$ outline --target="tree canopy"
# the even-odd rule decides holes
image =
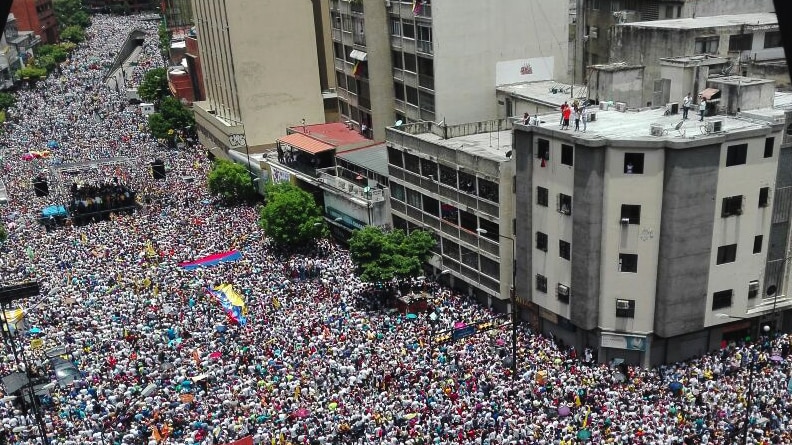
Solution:
[[[28,66],[17,71],[17,77],[23,79],[37,80],[43,78],[47,76],[47,70],[44,68],[40,68],[36,66]]]
[[[395,278],[405,278],[419,276],[422,270],[422,264],[428,260],[431,255],[431,250],[437,243],[431,233],[421,230],[412,231],[408,236],[403,230],[386,231],[379,227],[368,226],[353,232],[349,242],[351,258],[356,266],[357,272],[362,280],[369,282],[385,282]]]
[[[156,68],[147,71],[137,91],[140,98],[145,101],[154,103],[170,95],[170,91],[168,85],[167,73],[165,68]]]
[[[81,0],[55,0],[53,3],[53,9],[61,29],[74,25],[84,29],[88,27],[91,23],[90,17],[85,10]]]
[[[251,178],[245,166],[226,160],[216,160],[208,176],[208,188],[211,193],[219,196],[228,203],[236,203],[252,201],[256,196],[256,190],[251,180]]]
[[[172,97],[166,97],[161,101],[159,112],[149,115],[148,124],[152,134],[158,138],[168,138],[172,136],[171,130],[178,130],[183,129],[194,124],[194,118],[191,110],[185,107],[179,100]]]
[[[16,97],[12,94],[4,92],[0,92],[0,110],[6,110],[10,108],[14,105],[16,101]]]
[[[85,33],[84,28],[78,25],[72,25],[64,28],[60,33],[60,38],[61,40],[77,44],[83,42],[86,37]]]
[[[311,194],[287,182],[274,184],[268,184],[265,190],[266,205],[260,211],[259,225],[270,239],[276,244],[288,247],[302,247],[328,234],[327,228],[322,215],[322,210],[317,204]]]

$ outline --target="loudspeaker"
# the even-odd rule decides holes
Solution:
[[[34,192],[37,197],[41,197],[48,196],[49,193],[48,186],[46,179],[34,179],[32,183],[34,190]]]
[[[152,175],[155,180],[161,180],[166,179],[166,174],[165,169],[164,162],[160,160],[156,160],[149,165],[151,165]]]

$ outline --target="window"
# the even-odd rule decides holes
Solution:
[[[476,230],[479,226],[478,222],[478,218],[473,214],[469,212],[464,210],[459,210],[460,218],[460,223],[461,227],[475,234]]]
[[[634,318],[635,314],[635,300],[617,299],[616,302],[616,317],[623,318]]]
[[[748,295],[748,299],[753,299],[757,297],[759,293],[759,282],[755,280],[749,282]]]
[[[417,71],[417,63],[415,55],[409,53],[405,53],[404,56],[404,67],[405,71],[410,71],[408,72],[416,73]]]
[[[562,144],[561,149],[561,164],[571,166],[573,166],[573,162],[574,152],[573,146]]]
[[[435,105],[434,96],[432,93],[428,93],[423,91],[419,91],[419,97],[420,105],[421,109],[426,111],[433,112],[435,111]]]
[[[421,174],[426,177],[428,177],[434,180],[437,180],[437,172],[438,168],[436,163],[429,159],[421,158],[420,162],[421,168]]]
[[[764,48],[766,49],[771,48],[782,47],[782,33],[779,31],[767,31],[764,36]]]
[[[452,241],[445,238],[441,239],[442,244],[443,254],[449,257],[458,261],[460,258],[460,246],[456,243]]]
[[[414,22],[405,20],[402,25],[402,34],[404,38],[414,39],[415,37],[415,33]]]
[[[740,145],[728,146],[727,151],[726,165],[727,167],[731,166],[742,165],[746,163],[747,158],[747,154],[748,144],[741,144]]]
[[[549,141],[542,139],[538,139],[537,146],[538,144],[537,154],[537,158],[542,159],[549,162],[550,156],[550,152]]]
[[[341,27],[341,17],[339,13],[337,12],[331,12],[332,23],[332,27],[336,29],[340,29]]]
[[[491,181],[480,178],[478,178],[478,182],[479,196],[482,198],[496,203],[499,202],[499,195],[498,184]]]
[[[644,153],[625,153],[624,158],[624,174],[644,174]]]
[[[736,260],[737,244],[729,244],[731,245],[720,246],[718,247],[716,263],[718,265],[734,262]]]
[[[405,191],[403,186],[399,184],[391,183],[391,195],[393,199],[404,202],[405,198]]]
[[[560,302],[569,304],[570,299],[570,291],[569,287],[558,282],[557,287],[557,297]]]
[[[344,60],[344,48],[342,44],[338,42],[333,42],[334,57],[340,59]]]
[[[403,69],[403,63],[402,52],[398,51],[392,51],[392,57],[393,67],[397,69]]]
[[[537,274],[536,277],[536,290],[541,291],[539,292],[547,293],[547,278],[541,274]]]
[[[547,234],[540,232],[536,232],[536,249],[546,252],[548,251],[548,238]]]
[[[419,165],[419,158],[412,154],[408,153],[404,153],[404,163],[405,169],[411,172],[416,174],[420,174]]]
[[[422,208],[422,194],[414,190],[408,188],[407,190],[406,188],[407,203],[413,207],[420,209]]]
[[[728,51],[746,51],[751,50],[753,41],[753,34],[738,34],[729,36],[729,46]]]
[[[459,211],[456,207],[450,204],[441,204],[441,211],[442,219],[452,224],[457,225],[459,224],[458,219],[458,215]]]
[[[537,187],[537,204],[541,206],[548,207],[549,193],[548,189],[543,187]]]
[[[753,254],[756,254],[761,253],[763,244],[763,235],[756,235],[754,241],[753,250]]]
[[[389,163],[398,167],[403,168],[402,152],[398,150],[394,147],[387,147],[388,159]]]
[[[641,205],[636,205],[622,204],[621,207],[621,218],[620,222],[623,224],[639,225],[640,223]]]
[[[737,216],[742,215],[743,199],[743,195],[734,196],[723,198],[722,205],[722,217]]]
[[[391,35],[398,36],[402,35],[401,34],[401,24],[399,20],[400,19],[390,19],[390,27]]]
[[[407,103],[417,106],[419,102],[418,101],[418,92],[416,88],[408,86],[406,86],[406,99]]]
[[[421,41],[428,42],[432,42],[432,28],[429,26],[418,24],[420,25],[416,25],[417,33],[417,39]]]
[[[729,289],[731,290],[727,290],[716,292],[713,295],[712,310],[716,310],[732,306],[733,290]]]
[[[446,185],[456,188],[457,186],[457,178],[456,171],[452,168],[442,164],[438,167],[440,168],[440,182]]]
[[[569,215],[572,211],[572,197],[564,194],[559,194],[558,199],[557,208],[558,212]]]
[[[765,143],[764,154],[764,158],[769,158],[773,156],[774,146],[774,137],[771,137],[766,139]]]
[[[694,50],[696,54],[717,54],[719,49],[719,36],[710,36],[708,37],[701,37],[695,39],[695,48]]]
[[[459,190],[469,194],[476,195],[476,179],[474,175],[460,171],[458,172]]]
[[[423,211],[435,217],[440,217],[439,210],[439,204],[438,200],[426,195],[423,195]]]
[[[404,85],[398,82],[394,82],[394,96],[396,100],[404,101],[405,100],[405,96]]]
[[[569,260],[570,260],[571,248],[570,243],[562,240],[559,240],[559,256],[564,259]]]
[[[340,71],[336,71],[336,77],[337,87],[342,89],[346,89],[347,85],[346,84],[346,75]]]
[[[667,19],[671,19],[675,17],[675,7],[671,5],[667,5],[666,7],[665,5],[665,18]]]
[[[637,268],[638,254],[619,254],[619,272],[637,273]]]
[[[758,207],[761,208],[768,207],[769,203],[769,187],[761,187],[760,190],[759,196]]]

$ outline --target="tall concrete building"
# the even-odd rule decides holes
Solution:
[[[330,7],[333,27],[332,38],[335,57],[335,71],[341,116],[369,137],[385,139],[385,128],[400,120],[404,123],[422,121],[445,122],[448,126],[497,118],[499,105],[494,99],[496,86],[535,80],[564,79],[567,72],[568,12],[552,0],[486,2],[470,0],[402,0],[368,1],[331,0]]]
[[[50,44],[57,43],[58,39],[58,24],[54,12],[52,0],[13,0],[11,11],[17,19],[18,29],[22,31],[31,31],[36,34],[41,36],[41,42],[45,44]]]
[[[237,0],[194,0],[193,5],[206,100],[194,102],[196,124],[201,142],[209,149],[218,148],[224,151],[236,148],[244,149],[261,146],[273,146],[286,129],[304,122],[313,123],[324,122],[323,100],[319,75],[313,7],[311,1],[277,0],[241,1]]]
[[[784,132],[786,113],[771,106],[736,116],[709,116],[702,122],[664,115],[664,109],[632,112],[598,110],[596,121],[588,124],[587,132],[560,131],[555,118],[537,126],[517,125],[514,132],[516,168],[517,295],[527,300],[542,329],[579,348],[598,347],[600,360],[622,359],[644,365],[676,361],[719,348],[722,342],[757,335],[759,324],[781,327],[784,311],[790,308],[789,288],[790,208],[792,204],[792,146]]]

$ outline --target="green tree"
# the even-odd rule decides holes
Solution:
[[[61,63],[65,61],[68,57],[68,53],[66,49],[61,45],[50,45],[42,45],[36,48],[36,58],[46,57],[50,57],[57,63]]]
[[[408,235],[402,230],[385,231],[381,228],[373,226],[368,226],[353,232],[349,242],[351,258],[356,266],[357,272],[362,280],[369,282],[385,282],[395,278],[405,278],[419,276],[422,270],[422,264],[428,260],[431,255],[431,250],[437,243],[431,233],[421,230],[415,230]]]
[[[47,69],[41,68],[34,66],[28,66],[17,71],[17,78],[25,79],[36,80],[43,78],[47,76]]]
[[[210,193],[221,196],[224,201],[232,204],[253,201],[256,197],[256,190],[249,174],[245,166],[226,160],[217,160],[214,164],[208,176],[208,188]]]
[[[72,25],[63,29],[60,33],[60,40],[77,44],[83,42],[86,38],[84,29],[78,25]]]
[[[16,101],[16,97],[9,93],[4,92],[0,92],[0,110],[6,110],[13,107]]]
[[[147,71],[138,89],[138,94],[141,99],[148,102],[157,102],[170,95],[170,91],[168,85],[167,73],[165,68],[156,68]]]
[[[75,25],[85,29],[91,24],[90,16],[85,11],[81,0],[55,0],[53,3],[54,12],[61,29]]]
[[[289,183],[268,184],[265,190],[266,205],[260,209],[259,225],[267,236],[276,244],[287,247],[296,247],[305,246],[322,237],[327,235],[327,228],[322,215],[322,210],[318,205],[311,194]]]
[[[149,128],[154,136],[158,138],[168,138],[172,136],[171,130],[180,130],[190,126],[194,125],[194,118],[191,110],[185,107],[179,100],[172,97],[166,97],[161,102],[159,112],[149,116],[148,121]]]
[[[158,33],[161,53],[167,55],[169,54],[170,44],[171,44],[172,34],[167,28],[164,23],[161,23],[158,29]]]

